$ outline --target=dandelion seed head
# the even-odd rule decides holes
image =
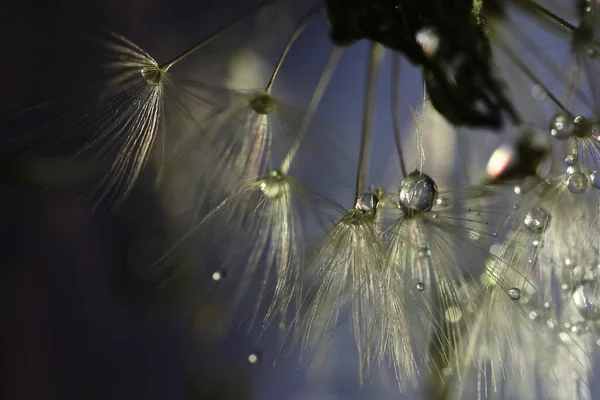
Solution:
[[[559,140],[564,140],[568,139],[573,135],[575,130],[575,126],[574,122],[572,118],[569,114],[565,113],[557,113],[552,117],[549,128],[551,136]]]
[[[525,226],[530,232],[540,234],[544,232],[547,228],[551,220],[551,216],[544,208],[537,206],[530,210],[526,215],[524,221]]]
[[[264,195],[265,196],[270,199],[275,199],[280,198],[288,193],[289,189],[289,183],[285,175],[278,172],[274,172],[264,177],[260,178],[259,188]]]
[[[578,286],[574,292],[572,297],[574,304],[581,316],[587,320],[595,320],[600,319],[600,297],[596,290],[596,281],[587,281]]]
[[[145,79],[147,83],[153,86],[157,86],[161,84],[164,74],[162,70],[158,66],[159,65],[154,65],[150,66],[146,66],[141,69],[141,76]]]
[[[403,180],[400,186],[399,197],[399,202],[401,210],[408,216],[413,216],[425,212],[430,211],[436,203],[438,192],[437,186],[431,177],[416,170],[406,176]]]
[[[508,294],[511,299],[514,300],[519,300],[521,297],[521,291],[519,288],[513,287],[508,290]]]
[[[266,115],[270,114],[276,110],[279,106],[278,101],[272,96],[266,93],[260,93],[254,97],[248,102],[253,111],[257,113],[262,115]]]
[[[572,172],[567,178],[566,182],[567,188],[571,193],[575,194],[579,194],[584,193],[587,189],[588,185],[588,181],[586,175],[581,172]]]

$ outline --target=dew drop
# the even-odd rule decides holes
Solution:
[[[587,188],[588,184],[588,180],[584,173],[578,172],[573,172],[568,176],[566,184],[569,191],[574,194],[580,194],[585,192]]]
[[[573,154],[570,154],[565,157],[565,164],[568,166],[574,166],[577,162],[577,156]]]
[[[155,86],[161,85],[160,84],[163,76],[162,72],[158,66],[146,66],[141,69],[141,74],[148,84]]]
[[[270,95],[265,93],[260,93],[251,99],[249,103],[250,107],[257,113],[263,115],[267,115],[271,113],[277,109],[279,105],[276,99]]]
[[[573,119],[569,114],[565,113],[558,113],[553,116],[550,123],[549,129],[551,135],[555,138],[559,140],[565,140],[569,138],[573,135],[575,128],[574,124]]]
[[[425,289],[425,283],[421,282],[418,282],[417,285],[417,290],[422,291],[426,290]]]
[[[436,203],[438,192],[437,186],[431,177],[416,170],[406,176],[403,180],[400,186],[399,197],[399,204],[404,213],[408,216],[411,216],[431,210]]]
[[[544,232],[550,222],[551,218],[550,214],[543,208],[538,206],[529,211],[525,217],[524,222],[527,229],[531,232],[540,234]]]
[[[508,290],[508,293],[509,297],[513,300],[519,300],[521,297],[521,291],[520,289],[515,287]]]
[[[212,275],[212,279],[217,282],[221,281],[222,280],[226,277],[226,275],[225,271],[214,271]]]
[[[600,297],[596,290],[596,281],[588,281],[578,286],[574,293],[572,298],[575,305],[582,317],[588,320],[593,320],[600,319]]]
[[[255,353],[251,353],[248,357],[248,361],[252,364],[256,364],[260,361],[260,357],[259,354]]]

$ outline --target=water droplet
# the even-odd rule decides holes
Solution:
[[[434,181],[427,175],[415,170],[404,178],[400,186],[399,199],[399,204],[405,215],[410,216],[431,210],[435,204],[437,199],[438,190]]]
[[[566,184],[569,191],[574,194],[580,194],[586,191],[588,184],[587,178],[584,173],[578,172],[573,172],[568,176]]]
[[[565,113],[558,113],[552,117],[550,124],[549,130],[551,135],[555,138],[561,140],[565,140],[569,138],[573,135],[575,128],[573,118],[569,114]]]
[[[270,95],[265,93],[259,93],[249,101],[250,107],[257,113],[263,115],[267,115],[271,113],[277,109],[279,105],[276,99]]]
[[[574,166],[577,162],[577,156],[573,154],[570,154],[565,157],[565,164],[568,166]]]
[[[521,194],[521,190],[520,186],[515,186],[514,189],[514,193],[517,194]]]
[[[251,364],[255,364],[259,362],[260,360],[260,355],[256,353],[252,353],[248,356],[248,360]]]
[[[511,299],[513,300],[517,300],[521,298],[521,291],[520,289],[515,287],[508,290],[508,294]]]
[[[223,280],[226,276],[226,275],[225,271],[214,271],[212,275],[212,279],[217,282]]]
[[[600,189],[600,171],[596,170],[590,174],[590,179],[592,186],[596,189]]]
[[[579,312],[585,319],[592,320],[600,319],[600,298],[596,290],[596,281],[588,281],[580,285],[573,294],[573,300],[576,307]]]
[[[525,217],[524,222],[525,225],[530,232],[539,234],[543,233],[548,226],[550,222],[551,218],[550,214],[544,209],[538,206],[529,211]]]
[[[161,82],[163,74],[159,67],[154,65],[152,66],[146,66],[141,69],[141,74],[148,84],[155,86],[158,86]]]
[[[423,51],[424,54],[428,57],[434,57],[439,47],[440,38],[434,29],[430,28],[423,28],[416,33],[416,41]]]
[[[535,311],[530,311],[529,316],[530,319],[533,320],[537,320],[539,316],[538,312],[534,310]]]
[[[421,282],[418,282],[417,285],[417,289],[420,291],[424,291],[425,289],[425,283]]]
[[[437,197],[436,203],[438,206],[443,207],[448,207],[450,204],[450,200],[446,197],[442,196],[438,198]]]

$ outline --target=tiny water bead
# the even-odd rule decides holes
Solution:
[[[581,172],[572,172],[567,178],[566,182],[567,188],[571,193],[575,194],[579,194],[583,193],[587,190],[588,184],[588,180],[585,174]]]
[[[260,355],[257,353],[251,353],[248,357],[248,361],[252,364],[257,364],[260,360]]]
[[[551,218],[550,214],[542,207],[537,206],[530,210],[527,214],[524,219],[524,223],[526,227],[530,232],[540,234],[544,232],[547,228],[550,222]]]
[[[277,100],[269,94],[265,93],[260,93],[251,99],[249,103],[250,107],[257,113],[263,115],[267,115],[271,113],[277,109],[279,105]]]
[[[565,113],[558,113],[553,116],[550,123],[550,134],[555,138],[561,140],[565,140],[570,138],[574,134],[575,126],[573,119],[569,114]]]
[[[590,320],[595,320],[600,319],[600,298],[597,292],[597,286],[596,281],[587,281],[582,284],[574,291],[572,299],[577,309],[583,318]]]
[[[418,282],[416,286],[418,291],[424,291],[426,286],[424,282]]]
[[[400,186],[399,197],[399,205],[403,212],[408,216],[410,216],[425,212],[430,211],[436,203],[438,192],[437,186],[431,177],[416,170],[406,176],[403,180]]]
[[[217,282],[221,281],[222,280],[226,277],[226,272],[224,271],[214,271],[212,275],[212,279]]]
[[[521,291],[519,288],[513,287],[508,290],[508,296],[513,300],[519,300],[521,297]]]
[[[157,66],[146,66],[141,69],[141,76],[145,79],[147,83],[153,86],[157,86],[161,83],[163,75],[163,71]]]

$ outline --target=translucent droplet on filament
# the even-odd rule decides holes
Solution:
[[[550,222],[551,216],[546,210],[541,207],[535,207],[528,212],[524,220],[524,224],[528,230],[534,233],[541,233],[545,231]]]
[[[428,211],[430,211],[436,203],[438,191],[437,187],[433,179],[417,170],[415,170],[404,178],[400,186],[399,199],[400,208],[409,216]]]
[[[596,281],[588,281],[579,286],[575,291],[572,298],[577,309],[584,319],[595,320],[600,318],[600,298],[596,290]]]

